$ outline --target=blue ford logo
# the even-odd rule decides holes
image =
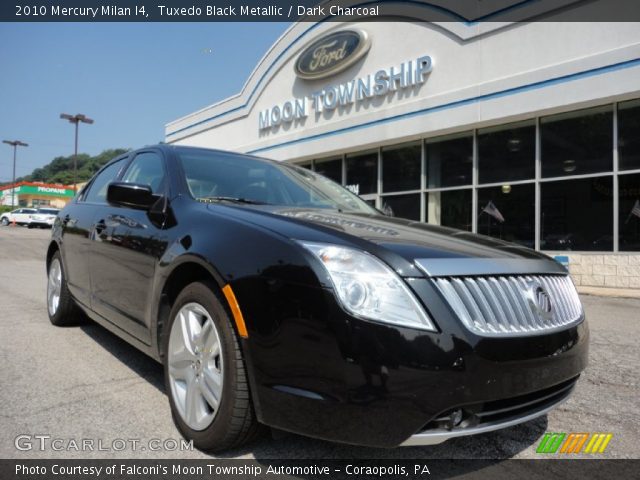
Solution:
[[[295,69],[297,76],[304,79],[317,79],[329,76],[344,70],[352,65],[366,54],[370,47],[370,41],[366,33],[361,30],[341,30],[327,35],[317,40],[303,50],[296,62]]]

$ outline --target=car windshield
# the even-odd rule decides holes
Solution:
[[[363,213],[379,213],[360,198],[336,183],[322,176],[303,168],[284,163],[277,163],[250,157],[200,150],[184,150],[178,152],[191,195],[198,200],[258,204],[281,205],[304,208],[318,208]]]
[[[37,213],[42,214],[57,215],[59,211],[58,209],[45,208],[41,208],[37,210]]]

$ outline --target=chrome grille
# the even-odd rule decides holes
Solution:
[[[507,276],[449,277],[434,278],[433,280],[447,301],[465,326],[474,333],[484,336],[510,336],[533,334],[564,328],[582,319],[582,307],[576,290],[569,276],[553,275],[509,275]]]

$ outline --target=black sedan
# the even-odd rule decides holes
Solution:
[[[525,248],[466,232],[385,216],[349,191],[319,175],[295,166],[233,153],[205,149],[162,145],[127,153],[105,165],[56,219],[46,258],[48,276],[47,305],[53,325],[70,325],[88,316],[164,365],[166,387],[176,427],[199,448],[217,451],[237,446],[253,437],[262,425],[333,441],[372,446],[424,445],[510,426],[541,416],[568,398],[587,362],[588,330],[577,292],[565,269],[547,256]]]

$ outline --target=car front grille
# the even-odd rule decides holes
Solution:
[[[442,277],[433,279],[439,290],[462,322],[471,332],[483,336],[516,336],[537,334],[568,327],[580,321],[583,316],[582,307],[576,290],[568,275],[497,275],[496,276]]]

